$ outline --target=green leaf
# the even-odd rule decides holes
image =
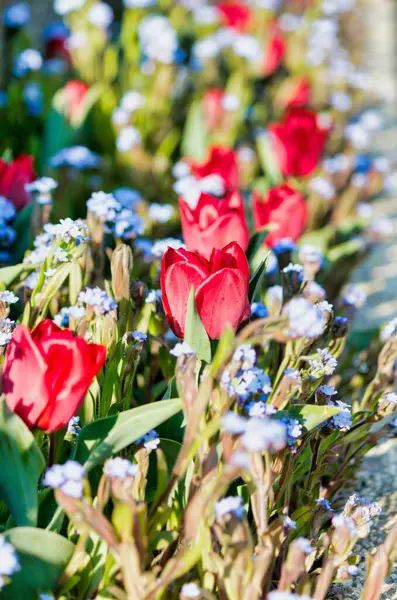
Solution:
[[[119,452],[153,429],[154,429],[174,415],[181,411],[182,403],[180,399],[164,400],[129,410],[120,414],[95,421],[82,429],[76,445],[73,458],[84,464],[87,471],[103,463],[110,457]]]
[[[206,157],[208,142],[208,138],[207,129],[205,123],[203,111],[201,105],[197,102],[191,104],[191,106],[188,113],[182,141],[182,154],[191,158],[197,161],[203,161]]]
[[[270,141],[268,132],[264,132],[257,137],[257,146],[260,162],[264,172],[271,186],[272,187],[280,184],[283,180],[283,176],[282,174],[276,158],[275,152]]]
[[[253,303],[258,292],[259,292],[262,280],[265,273],[270,253],[261,261],[261,262],[250,280],[249,289],[249,299],[250,303]]]
[[[341,408],[326,405],[322,406],[312,405],[293,405],[290,409],[277,412],[274,418],[288,418],[299,419],[302,423],[307,431],[310,431],[325,421],[338,414],[341,412]]]
[[[38,495],[37,490],[38,482],[45,465],[43,456],[30,430],[18,416],[10,411],[3,400],[0,403],[0,496],[7,505],[17,525],[36,525],[38,510]]]
[[[210,375],[215,376],[218,371],[224,364],[228,359],[233,351],[233,345],[235,337],[235,333],[233,327],[227,325],[223,331],[217,347],[215,355],[211,365]]]
[[[197,310],[195,302],[195,296],[193,287],[192,286],[189,296],[185,324],[185,335],[184,340],[196,353],[199,358],[207,363],[211,363],[211,346],[209,338],[203,325]]]
[[[39,592],[49,592],[55,590],[62,575],[74,552],[74,545],[64,537],[49,531],[28,527],[19,527],[7,531],[4,536],[16,549],[21,569],[11,577],[11,582],[4,587],[1,592],[1,600],[36,600]]]
[[[74,305],[77,301],[78,295],[82,289],[83,285],[82,271],[78,260],[72,260],[71,264],[71,268],[69,282],[69,296],[71,304]]]
[[[31,265],[23,264],[17,264],[12,266],[6,267],[0,269],[0,285],[4,285],[5,287],[9,287],[13,282],[13,281],[17,279],[25,272],[33,271],[36,267]]]

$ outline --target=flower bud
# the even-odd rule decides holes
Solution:
[[[133,265],[133,259],[132,252],[129,246],[122,244],[113,251],[111,262],[112,285],[116,301],[118,302],[123,298],[127,300],[129,299],[130,292],[131,276]]]
[[[377,413],[381,416],[387,416],[394,412],[397,408],[397,394],[393,392],[389,392],[384,395],[379,399]]]

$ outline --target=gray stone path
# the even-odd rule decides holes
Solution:
[[[397,159],[397,2],[393,0],[361,0],[363,15],[365,23],[365,38],[366,60],[375,89],[379,92],[384,100],[385,118],[385,128],[375,139],[374,149],[384,153],[391,158]],[[368,300],[355,324],[355,330],[377,327],[397,316],[397,197],[388,197],[380,198],[375,205],[375,213],[389,216],[394,226],[394,232],[389,240],[379,245],[375,250],[357,269],[353,275],[353,281],[362,285],[368,295]],[[373,501],[379,502],[383,511],[374,524],[368,539],[362,542],[360,549],[362,554],[382,543],[392,525],[397,522],[397,440],[391,440],[380,445],[368,454],[363,463],[355,489],[361,495]],[[365,564],[363,560],[359,566],[360,574],[346,590],[341,598],[359,599],[363,582]],[[397,600],[397,569],[395,569],[387,581],[388,587],[382,596],[383,600]]]

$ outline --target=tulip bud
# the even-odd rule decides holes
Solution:
[[[381,397],[378,402],[377,412],[381,417],[387,416],[392,413],[397,409],[397,393],[389,392]]]
[[[336,339],[342,338],[346,336],[348,332],[348,330],[349,320],[345,317],[335,317],[331,327],[332,336]]]
[[[303,267],[300,265],[290,263],[287,267],[282,270],[283,293],[283,297],[284,301],[288,301],[294,296],[298,295],[301,291],[303,280]]]
[[[306,556],[312,552],[312,548],[308,540],[304,538],[298,538],[291,543],[285,563],[283,564],[279,586],[278,590],[288,590],[291,586],[302,574],[305,570]]]
[[[133,255],[130,247],[124,244],[120,244],[113,252],[111,261],[112,285],[116,301],[118,302],[123,298],[128,301],[130,295],[131,275],[133,267]]]
[[[352,519],[343,515],[338,515],[333,518],[332,522],[334,529],[331,539],[333,550],[336,555],[343,557],[348,553],[354,542],[357,534],[356,528]]]

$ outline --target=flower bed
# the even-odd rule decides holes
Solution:
[[[391,230],[387,218],[373,218],[372,199],[395,184],[394,167],[386,158],[371,154],[371,137],[382,125],[382,114],[360,63],[359,12],[352,2],[303,0],[234,2],[125,0],[119,15],[104,1],[55,0],[54,9],[63,20],[45,31],[42,53],[32,48],[25,30],[31,11],[22,1],[4,10],[6,53],[3,72],[7,94],[0,94],[0,265],[0,339],[2,370],[0,417],[0,587],[2,598],[62,598],[274,600],[324,600],[358,572],[355,544],[366,536],[381,507],[353,494],[354,475],[365,453],[396,430],[397,322],[392,321],[371,339],[351,340],[349,323],[366,300],[361,289],[348,284],[350,270]],[[396,555],[396,528],[369,558],[362,600],[378,599]]]

